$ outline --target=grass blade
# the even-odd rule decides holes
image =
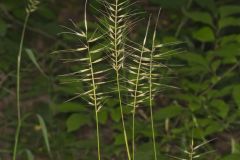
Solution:
[[[30,59],[37,68],[42,74],[43,75],[47,77],[47,76],[42,69],[38,63],[36,59],[36,57],[31,49],[25,49],[26,52]]]
[[[34,160],[34,156],[30,150],[28,149],[25,150],[25,151],[27,158],[27,160]]]
[[[48,137],[48,133],[46,125],[44,120],[41,115],[37,115],[38,121],[39,121],[39,125],[41,126],[42,133],[46,147],[50,157],[52,157],[52,154],[49,141]]]

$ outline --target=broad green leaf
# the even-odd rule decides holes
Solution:
[[[210,14],[206,12],[192,11],[190,12],[185,12],[185,15],[194,21],[199,22],[210,25],[211,26],[213,26],[213,22],[212,18]]]
[[[40,72],[41,72],[45,77],[46,75],[42,69],[41,68],[37,61],[37,60],[34,54],[31,49],[25,49],[26,52],[30,59]]]
[[[215,113],[219,116],[223,118],[227,118],[226,117],[228,114],[229,110],[229,106],[222,100],[215,99],[209,104],[216,109],[213,110],[214,114]]]
[[[157,120],[163,120],[167,118],[172,118],[178,115],[185,110],[179,106],[175,105],[170,105],[172,106],[169,106],[165,108],[160,109],[154,113],[154,119]]]
[[[119,134],[115,136],[115,138],[114,145],[120,145],[124,144],[124,138],[123,134]]]
[[[85,106],[80,103],[68,102],[62,104],[56,105],[57,104],[53,105],[53,109],[57,111],[58,112],[66,113],[77,112],[86,112],[87,110]]]
[[[198,103],[199,105],[200,101],[199,97],[194,95],[190,93],[180,94],[181,93],[174,95],[172,98],[182,101],[187,101],[193,103]],[[184,83],[180,84],[182,85],[186,84]]]
[[[233,94],[232,92],[233,98],[235,102],[239,108],[240,110],[240,85],[236,85],[238,86],[234,86],[233,89]]]
[[[34,156],[30,150],[26,149],[25,152],[26,152],[27,160],[34,160]]]
[[[198,128],[193,128],[193,138],[203,139],[202,138],[202,137],[204,134],[202,129]]]
[[[176,0],[178,1],[174,0],[150,0],[151,2],[159,5],[162,7],[167,8],[179,8],[187,4],[187,0]]]
[[[181,85],[184,87],[182,89],[190,90],[196,93],[202,90],[204,89],[202,88],[206,88],[209,86],[204,82],[205,83],[201,83],[194,81],[185,79],[181,81]],[[184,95],[189,97],[188,98],[192,101],[193,101],[197,98],[199,98],[199,97],[194,95],[190,96],[188,95],[191,94],[191,93],[187,94]]]
[[[238,5],[225,5],[219,8],[219,13],[221,17],[224,17],[236,14],[239,14],[240,12],[240,6]]]
[[[138,147],[136,151],[136,159],[139,160],[153,160],[154,158],[154,156],[152,150],[148,148],[152,148],[152,143],[148,142],[150,143],[143,143],[140,145]]]
[[[233,35],[228,35],[221,38],[220,40],[221,46],[223,46],[227,44],[235,42],[240,43],[240,34],[231,34]]]
[[[191,103],[190,102],[189,107],[191,110],[191,111],[195,112],[193,111],[199,111],[197,110],[201,109],[201,105],[196,103]]]
[[[204,27],[194,32],[193,33],[192,35],[194,39],[195,39],[202,42],[210,42],[214,41],[215,37],[213,32],[211,28],[209,27]]]
[[[219,68],[221,64],[221,60],[215,60],[215,61],[211,63],[211,69],[215,72],[216,72],[218,68]]]
[[[99,122],[102,124],[106,124],[108,117],[108,113],[106,109],[102,109],[100,110],[102,111],[98,112]]]
[[[214,0],[194,0],[198,5],[204,8],[207,8],[213,12],[215,12],[216,8],[216,5]]]
[[[240,48],[238,44],[229,44],[227,45],[221,46],[221,47],[217,49],[213,52],[215,54],[213,55],[219,56],[225,58],[233,58],[240,55]]]
[[[46,147],[48,152],[51,158],[52,155],[49,141],[47,128],[44,120],[41,115],[37,115],[38,120],[41,127],[42,133]]]
[[[232,154],[230,155],[223,157],[225,158],[219,159],[222,160],[239,160],[240,154]]]
[[[39,15],[40,15],[45,18],[51,20],[52,18],[52,20],[56,18],[56,15],[52,9],[47,6],[47,4],[42,4],[41,7],[38,8],[38,11]]]
[[[164,36],[163,39],[163,44],[169,44],[180,41],[175,37],[173,36]]]
[[[220,29],[222,29],[226,27],[236,26],[240,26],[240,18],[230,17],[225,17],[227,18],[223,18],[219,20],[218,24]]]
[[[210,121],[210,123],[208,123],[208,125],[203,133],[204,133],[205,136],[208,136],[215,133],[220,132],[224,129],[224,125],[221,124],[215,121]]]
[[[235,138],[231,138],[231,152],[234,154],[240,154],[240,145],[236,139]]]
[[[111,111],[110,115],[113,121],[118,122],[119,122],[121,118],[120,111],[119,107],[117,108],[113,108]]]
[[[215,90],[213,89],[209,91],[208,95],[213,98],[220,98],[220,99],[225,96],[230,95],[232,92],[232,88],[235,86],[231,85],[227,85],[227,86],[221,89]]]
[[[77,130],[84,125],[88,123],[90,119],[88,115],[85,114],[75,113],[73,114],[67,119],[66,123],[67,127],[67,131],[70,132],[76,131]]]
[[[182,60],[187,61],[188,64],[191,65],[195,66],[196,65],[200,65],[206,69],[208,69],[208,63],[205,57],[203,56],[199,53],[195,53],[187,52],[188,53],[179,54],[177,57]]]

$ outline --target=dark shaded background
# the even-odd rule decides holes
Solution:
[[[240,154],[240,68],[239,64],[240,50],[240,0],[141,0],[132,7],[147,12],[141,17],[146,17],[134,29],[130,36],[137,41],[142,41],[148,15],[153,14],[153,26],[156,19],[158,9],[162,7],[157,36],[157,40],[162,43],[181,41],[185,42],[180,47],[185,51],[165,59],[164,63],[170,66],[167,77],[162,83],[179,87],[179,89],[168,88],[157,95],[154,110],[159,158],[165,160],[171,159],[168,155],[185,158],[183,150],[188,149],[192,139],[197,146],[207,141],[212,140],[198,150],[199,154],[213,151],[198,158],[204,160],[239,160]],[[85,106],[78,100],[66,103],[62,103],[74,94],[76,86],[72,85],[60,85],[57,75],[69,72],[77,66],[69,66],[58,61],[64,55],[49,55],[52,51],[71,47],[74,41],[71,37],[57,36],[63,30],[59,25],[65,25],[71,27],[70,18],[81,24],[83,19],[84,1],[71,0],[67,1],[59,0],[42,0],[37,11],[31,15],[27,29],[24,47],[22,68],[21,99],[22,112],[26,118],[23,125],[19,149],[19,159],[27,159],[26,150],[30,151],[34,156],[36,160],[50,159],[45,146],[41,131],[35,114],[42,115],[47,126],[49,138],[54,160],[91,160],[96,159],[96,152],[94,118],[91,107]],[[17,54],[25,13],[26,1],[10,0],[0,0],[0,160],[10,160],[14,141],[14,136],[16,125],[16,75],[16,66]],[[114,101],[107,103],[100,116],[103,159],[120,160],[124,159],[124,143],[122,138],[119,111],[112,106],[116,105]],[[151,134],[148,109],[142,106],[137,112],[137,160],[152,160],[152,153]],[[95,26],[97,13],[92,6],[88,10],[91,27]],[[25,51],[25,49],[30,49],[46,76],[42,74]],[[82,117],[77,120],[70,120],[74,114]],[[100,5],[95,1],[90,1],[93,6],[97,7]],[[70,131],[73,126],[77,126],[74,131]]]

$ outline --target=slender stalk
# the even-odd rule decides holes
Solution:
[[[190,147],[189,160],[193,160],[194,152],[194,142],[192,138],[191,146]]]
[[[142,66],[142,60],[145,46],[147,38],[150,22],[150,19],[151,17],[150,15],[149,19],[146,32],[142,47],[141,53],[140,54],[140,58],[139,60],[136,78],[134,94],[133,108],[132,115],[132,160],[136,159],[135,158],[135,115],[137,104],[137,95],[139,82],[141,66]]]
[[[150,115],[151,122],[152,138],[153,143],[154,155],[154,159],[157,160],[156,144],[155,141],[155,131],[154,127],[153,112],[153,108],[152,110],[153,106],[152,99],[153,99],[152,90],[152,65],[153,57],[153,53],[151,53],[150,58],[150,66],[149,81],[149,99]]]
[[[88,43],[88,47],[89,61],[90,66],[92,81],[93,93],[94,103],[95,111],[96,127],[97,142],[98,154],[98,160],[101,160],[100,145],[99,127],[98,109],[97,101],[96,92],[96,87],[94,73],[92,62],[92,58],[89,50],[89,45]]]
[[[97,140],[98,154],[98,160],[101,160],[101,154],[100,141],[99,126],[99,122],[98,113],[97,109],[99,108],[95,107],[95,112],[96,122],[96,126]]]
[[[128,139],[126,131],[126,129],[124,120],[124,116],[122,103],[122,99],[120,86],[119,71],[120,68],[118,56],[119,56],[118,43],[118,11],[118,0],[115,1],[115,5],[114,28],[114,45],[115,63],[116,79],[117,85],[117,89],[119,102],[121,118],[122,124],[124,135],[124,139],[126,147],[127,157],[128,155],[128,160],[131,160],[131,157],[128,143]]]
[[[116,74],[117,86],[117,90],[118,94],[119,102],[121,117],[122,124],[124,135],[124,139],[126,147],[127,157],[128,155],[128,160],[131,160],[131,157],[128,143],[128,139],[127,135],[126,130],[124,119],[123,108],[122,104],[122,100],[120,86],[119,76],[119,72],[117,70]]]
[[[153,146],[154,156],[154,160],[157,160],[157,153],[156,148],[155,133],[154,125],[153,110],[153,102],[152,104],[153,97],[152,93],[153,89],[151,88],[153,88],[152,83],[152,78],[153,62],[153,56],[155,49],[155,44],[156,34],[157,26],[161,10],[161,8],[158,13],[157,21],[155,27],[153,35],[152,43],[152,47],[150,55],[150,60],[149,77],[149,100],[150,114],[151,124],[152,136]]]
[[[98,109],[97,98],[96,91],[97,87],[95,81],[94,71],[93,67],[92,58],[90,51],[90,46],[88,40],[88,33],[87,16],[87,5],[88,1],[86,0],[85,5],[85,12],[84,16],[85,22],[86,40],[87,44],[87,48],[89,59],[89,63],[91,75],[92,83],[93,94],[94,104],[95,111],[96,127],[97,144],[98,156],[98,160],[101,160],[100,142],[99,126]]]
[[[25,18],[24,24],[21,36],[20,44],[19,49],[17,61],[17,87],[16,91],[17,103],[17,117],[18,119],[17,126],[15,134],[15,142],[13,152],[13,160],[16,160],[17,154],[18,145],[19,141],[20,133],[22,124],[21,120],[21,116],[20,99],[20,81],[21,73],[20,75],[21,63],[22,55],[23,43],[25,35],[26,28],[30,14],[31,13],[27,13],[27,14]]]

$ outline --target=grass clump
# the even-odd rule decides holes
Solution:
[[[159,60],[161,60],[163,56],[166,56],[171,52],[161,53],[159,49],[166,45],[156,43],[156,38],[158,21],[157,20],[152,38],[149,41],[151,19],[150,15],[145,33],[144,39],[140,44],[130,39],[129,34],[139,20],[138,16],[139,12],[131,9],[132,3],[126,0],[98,1],[104,9],[95,9],[101,14],[103,18],[98,18],[99,20],[98,26],[93,33],[89,32],[87,14],[87,0],[85,4],[84,21],[83,31],[77,24],[73,22],[74,29],[65,27],[68,31],[62,33],[74,35],[76,39],[80,39],[81,47],[77,48],[56,51],[53,53],[60,53],[60,52],[77,54],[81,53],[80,57],[68,59],[64,59],[65,62],[75,63],[78,62],[85,65],[81,65],[81,69],[75,72],[66,74],[61,76],[66,76],[72,80],[67,82],[79,82],[84,83],[84,87],[71,100],[81,97],[90,105],[94,107],[96,123],[96,131],[98,154],[98,159],[101,159],[99,120],[98,115],[104,105],[104,102],[115,97],[119,107],[122,126],[123,137],[125,145],[126,154],[128,160],[135,160],[135,152],[136,148],[135,144],[136,138],[135,128],[136,110],[139,106],[147,103],[149,105],[154,159],[157,160],[157,148],[155,140],[155,136],[153,110],[153,100],[154,96],[162,86],[158,81],[160,76],[159,73],[159,69],[166,68]],[[125,107],[131,107],[132,121],[132,125],[131,150],[130,147],[130,140],[127,128],[125,122],[128,117],[125,111]],[[159,9],[158,20],[160,15],[160,11]]]

